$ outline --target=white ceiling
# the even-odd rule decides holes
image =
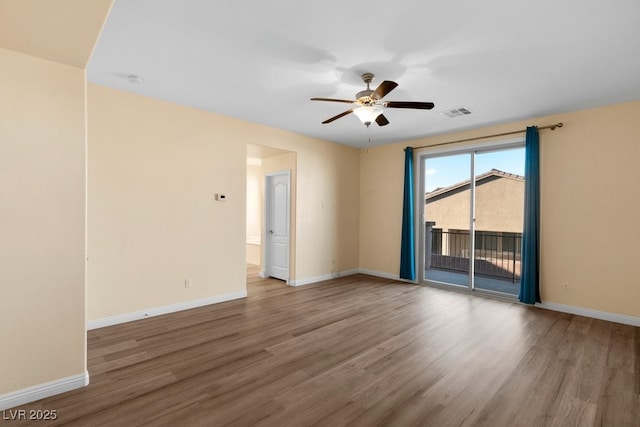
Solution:
[[[366,145],[369,137],[375,145],[569,111],[640,99],[640,0],[439,0],[361,1],[241,0],[229,1],[191,0],[116,0],[88,67],[88,81],[357,147]],[[350,108],[348,104],[309,101],[311,97],[353,98],[364,86],[359,76],[366,71],[377,75],[372,88],[384,80],[394,80],[400,85],[384,100],[431,101],[437,105],[433,110],[386,109],[389,126],[367,128],[352,114],[325,125],[320,122]],[[452,119],[440,114],[442,110],[465,106],[474,114]],[[126,79],[129,74],[141,75],[145,83],[134,85]]]

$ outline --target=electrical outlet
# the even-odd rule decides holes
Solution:
[[[192,282],[191,279],[185,279],[184,284],[185,288],[190,288],[192,286]]]
[[[562,286],[562,291],[565,292],[569,292],[569,286],[568,282],[564,282]]]

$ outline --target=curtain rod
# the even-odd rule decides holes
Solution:
[[[489,135],[458,140],[445,142],[431,145],[412,147],[414,149],[428,148],[435,147],[457,143],[465,142],[482,139],[511,135],[526,132],[526,129],[520,130],[502,133]],[[563,123],[561,122],[555,124],[546,126],[538,127],[538,130],[549,129],[553,130],[563,127]]]

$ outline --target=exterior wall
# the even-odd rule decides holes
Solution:
[[[361,180],[363,187],[361,194],[360,268],[398,276],[400,252],[404,158],[402,149],[406,146],[422,146],[522,129],[533,124],[543,125],[560,122],[565,123],[562,129],[541,131],[541,299],[546,302],[640,318],[640,289],[637,285],[636,259],[637,243],[640,239],[640,198],[628,196],[637,193],[640,171],[636,164],[640,154],[640,101],[532,119],[479,129],[372,148],[361,152]],[[610,234],[594,242],[593,226],[614,223],[624,234]],[[563,290],[563,282],[568,284],[568,291]]]
[[[433,228],[440,228],[444,230],[452,229],[463,230],[469,230],[470,216],[470,191],[468,188],[463,191],[452,193],[447,197],[432,201],[428,200],[425,203],[425,221],[434,222]]]
[[[476,186],[476,230],[498,232],[522,233],[523,227],[523,219],[524,181],[510,178],[500,177],[478,182]],[[467,185],[463,191],[453,193],[449,196],[426,201],[425,208],[425,220],[435,222],[434,228],[465,230],[469,230],[470,189]]]
[[[476,229],[486,231],[496,231],[516,233],[522,233],[523,228],[524,210],[524,181],[507,178],[499,178],[499,179],[484,183],[476,187]]]

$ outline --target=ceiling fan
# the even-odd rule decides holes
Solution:
[[[350,100],[326,98],[311,98],[312,101],[322,101],[337,102],[355,104],[355,107],[330,118],[321,123],[326,124],[349,114],[354,113],[368,128],[374,120],[380,127],[389,124],[389,122],[383,113],[383,108],[391,108],[424,109],[429,110],[434,107],[434,103],[430,102],[390,101],[382,101],[382,98],[399,85],[395,82],[391,81],[384,81],[374,90],[370,89],[370,84],[374,78],[374,74],[370,73],[364,73],[361,77],[367,86],[366,90],[358,92],[355,100]]]

